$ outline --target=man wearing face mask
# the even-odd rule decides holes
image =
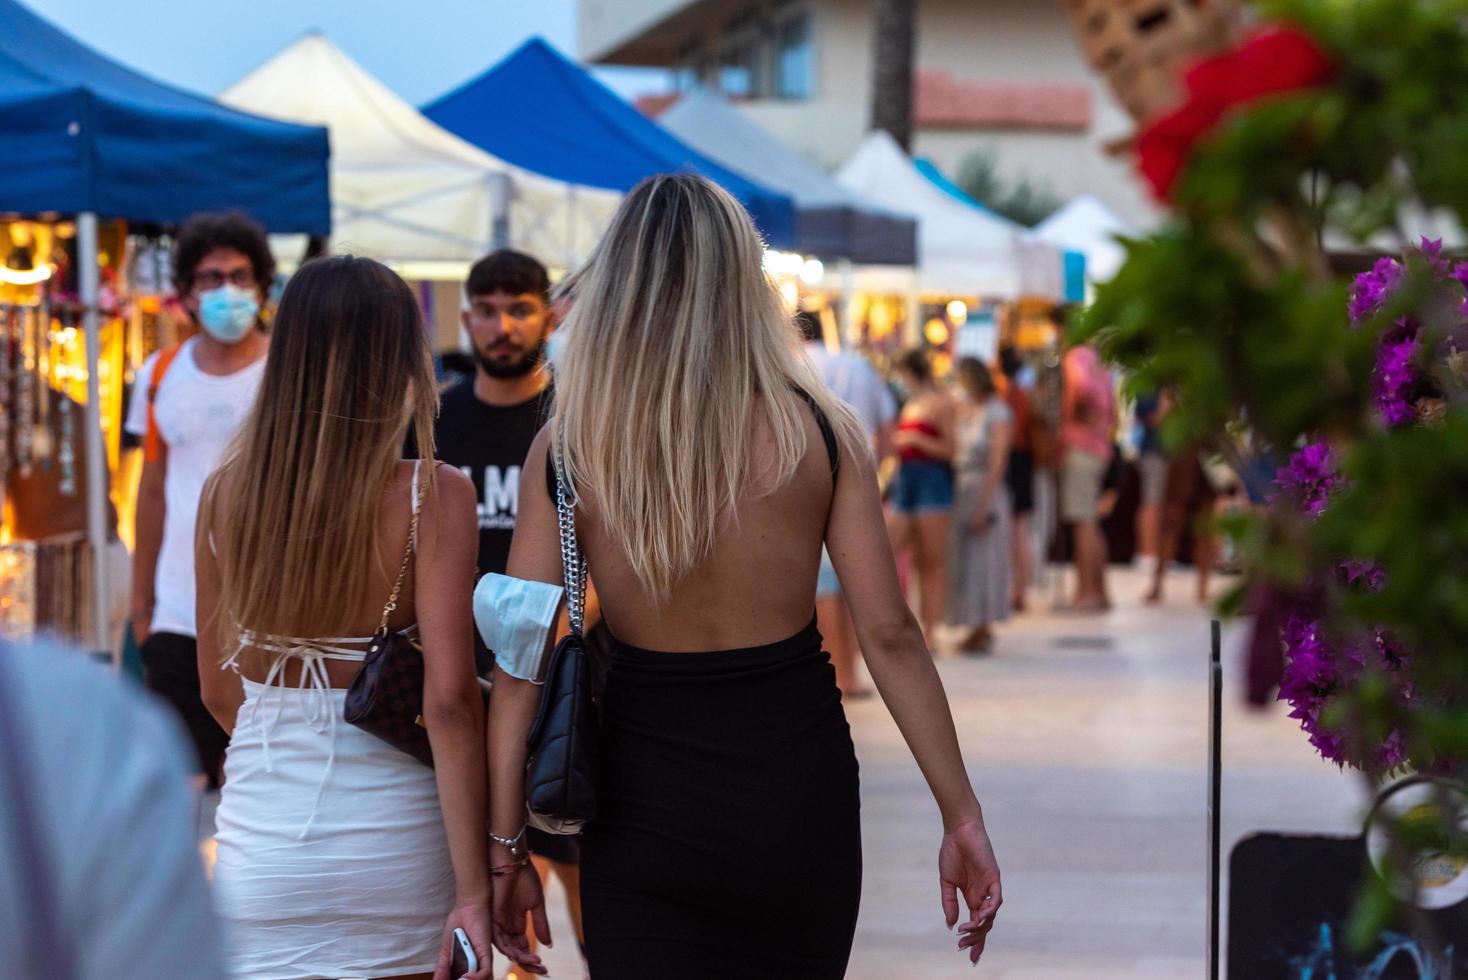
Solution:
[[[196,215],[179,229],[174,248],[174,289],[201,332],[176,347],[154,354],[136,376],[126,429],[144,441],[145,458],[137,498],[131,606],[132,629],[143,659],[145,684],[172,704],[185,723],[197,753],[199,770],[211,788],[217,787],[228,737],[202,704],[196,655],[194,555],[195,518],[203,485],[249,413],[261,380],[268,341],[261,313],[275,271],[264,230],[240,213]]]

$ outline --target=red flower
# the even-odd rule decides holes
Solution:
[[[1138,138],[1139,168],[1160,200],[1167,201],[1197,142],[1213,130],[1231,110],[1268,96],[1319,86],[1331,80],[1336,65],[1309,35],[1291,27],[1279,27],[1255,34],[1233,51],[1200,61],[1183,76],[1188,98],[1181,107],[1151,123]]]

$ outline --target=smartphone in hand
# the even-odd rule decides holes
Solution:
[[[454,933],[454,941],[451,962],[451,977],[456,980],[466,975],[478,971],[479,967],[477,956],[466,934],[462,928],[455,928]]]

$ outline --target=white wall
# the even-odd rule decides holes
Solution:
[[[1099,79],[1090,72],[1074,40],[1061,0],[918,0],[917,68],[944,71],[963,82],[1088,84],[1094,93],[1092,128],[1084,133],[1013,129],[919,129],[914,138],[914,153],[932,158],[944,172],[955,178],[964,160],[974,152],[988,150],[997,158],[1000,175],[1013,181],[1021,177],[1052,188],[1062,198],[1087,191],[1142,228],[1154,224],[1158,215],[1128,162],[1108,155],[1103,146],[1132,132],[1132,124]],[[802,0],[811,15],[815,65],[815,97],[806,102],[758,100],[740,106],[755,121],[826,168],[834,168],[850,155],[866,131],[870,110],[874,0]],[[593,58],[673,12],[701,5],[673,0],[580,0],[583,57]],[[703,21],[705,41],[717,39],[724,7],[709,7]]]

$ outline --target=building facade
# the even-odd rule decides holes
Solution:
[[[914,155],[926,157],[954,177],[976,156],[990,158],[1002,182],[1011,186],[1024,179],[1062,199],[1091,192],[1139,228],[1151,225],[1158,215],[1126,161],[1108,154],[1105,146],[1130,135],[1133,123],[1083,61],[1061,0],[917,0],[917,38],[914,86]],[[676,89],[703,83],[723,90],[760,124],[828,169],[839,165],[856,147],[868,126],[871,99],[874,1],[862,0],[579,0],[580,55],[587,62],[662,67],[670,71]]]

